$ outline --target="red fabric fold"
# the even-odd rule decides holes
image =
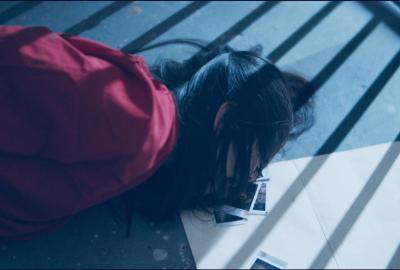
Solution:
[[[118,195],[143,182],[165,161],[175,145],[178,131],[178,124],[174,97],[166,87],[151,76],[143,57],[127,54],[92,40],[56,33],[44,27],[0,26],[0,239],[13,237],[34,232],[35,227],[43,229],[39,224],[30,228],[26,224],[13,230],[3,230],[7,217],[22,221],[49,224],[54,220],[59,220]]]

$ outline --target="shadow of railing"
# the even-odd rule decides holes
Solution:
[[[336,227],[324,246],[314,260],[309,268],[317,268],[321,269],[327,266],[330,258],[324,255],[329,251],[331,251],[333,255],[344,241],[346,237],[370,201],[382,182],[396,160],[400,153],[400,144],[394,142],[387,151],[382,159],[354,201],[349,209],[345,214]],[[400,132],[396,137],[395,141],[400,140]]]
[[[259,18],[270,10],[274,6],[278,4],[278,2],[273,2],[269,1],[269,2],[264,3],[259,6],[215,39],[207,45],[207,49],[213,48],[220,45],[225,44],[231,40],[241,32],[247,28]],[[122,50],[128,52],[137,50],[143,47],[149,43],[174,25],[188,16],[208,2],[194,2],[192,7],[188,7],[189,10],[194,10],[190,12],[183,11],[183,16],[179,14],[173,14],[171,21],[175,22],[172,25],[169,21],[164,22],[148,31],[140,37],[133,41],[129,44],[122,48]],[[175,17],[179,18],[178,21]],[[203,53],[201,51],[197,53]]]
[[[91,29],[99,25],[101,21],[102,21],[113,14],[132,3],[132,1],[117,1],[108,5],[82,21],[76,24],[64,31],[67,34],[74,35],[78,35],[82,33],[87,30]]]
[[[399,245],[393,255],[389,263],[386,268],[387,269],[400,269],[400,245]]]
[[[334,151],[339,145],[344,138],[350,131],[354,125],[362,116],[378,95],[387,82],[393,75],[396,71],[400,65],[400,50],[392,59],[375,80],[345,118],[325,142],[323,146],[317,151],[316,155],[321,155],[330,153]]]
[[[396,33],[400,35],[400,10],[398,9],[396,5],[389,1],[358,1],[360,4],[377,17]]]
[[[0,24],[3,24],[12,19],[24,13],[41,4],[43,2],[41,1],[25,1],[17,4],[0,13]]]
[[[311,83],[313,86],[313,88],[306,88],[304,93],[302,93],[302,97],[301,104],[305,104],[310,97],[314,95],[316,91],[322,87],[325,83],[336,71],[339,67],[345,63],[345,62],[361,43],[369,36],[379,23],[379,22],[374,16],[349,42],[345,45],[333,59],[329,61],[325,67],[313,78]],[[316,153],[319,154],[324,154],[328,152],[323,153]]]
[[[242,32],[270,10],[280,2],[274,1],[269,1],[260,5],[227,30],[207,45],[207,49],[210,49],[226,44]]]
[[[138,50],[148,44],[167,31],[191,15],[201,8],[210,3],[210,1],[195,1],[189,4],[188,5],[169,17],[165,20],[159,24],[155,26],[128,44],[124,46],[121,50],[128,53],[134,51]]]
[[[224,266],[228,268],[233,268],[242,263],[263,240],[267,236],[289,208],[297,197],[310,182],[315,175],[328,158],[330,156],[326,155],[321,157],[312,159],[310,162],[279,200],[275,206],[271,211],[267,219],[259,225],[252,235],[241,248],[237,251],[229,262]],[[335,150],[368,108],[379,93],[398,68],[400,65],[400,50],[378,76],[366,92],[323,145],[315,154],[327,153]]]
[[[334,1],[327,4],[320,10],[315,14],[300,27],[282,43],[270,53],[269,53],[267,57],[271,62],[276,62],[286,54],[290,50],[320,23],[323,19],[335,9],[342,2]]]

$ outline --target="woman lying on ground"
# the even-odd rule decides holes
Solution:
[[[126,53],[87,39],[53,32],[45,27],[0,26],[0,240],[26,239],[61,226],[76,213],[119,196],[124,202],[129,224],[133,212],[140,212],[154,219],[167,218],[185,209],[202,209],[239,200],[245,191],[248,183],[255,180],[287,140],[295,138],[312,125],[312,107],[310,101],[304,99],[302,93],[309,91],[311,86],[299,76],[279,70],[274,64],[261,56],[261,47],[257,46],[247,51],[237,51],[228,46],[209,48],[199,42],[184,40],[162,43],[144,49],[156,48],[169,43],[190,43],[200,48],[200,52],[183,62],[167,60],[148,68],[143,57],[134,52]]]

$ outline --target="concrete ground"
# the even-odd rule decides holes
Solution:
[[[0,6],[0,23],[11,25],[42,25],[57,31],[80,35],[125,50],[172,38],[198,38],[217,43],[227,43],[239,49],[246,49],[257,43],[264,45],[264,53],[275,60],[280,67],[299,72],[314,82],[318,89],[315,98],[316,123],[311,130],[301,136],[297,141],[289,143],[276,157],[275,161],[329,153],[389,142],[399,138],[400,126],[400,55],[400,23],[394,6],[392,15],[372,3],[348,2],[341,3],[327,2],[284,2],[274,3],[255,1],[224,2],[146,1],[127,2],[123,1],[33,2],[1,1]],[[179,216],[170,222],[154,223],[137,216],[133,222],[134,227],[131,239],[125,239],[123,225],[113,218],[110,204],[102,204],[79,214],[61,230],[50,233],[32,241],[0,246],[0,268],[196,268]],[[162,49],[143,53],[149,64],[163,57],[183,59],[196,52],[192,47],[169,46]],[[116,200],[113,207],[119,207]]]

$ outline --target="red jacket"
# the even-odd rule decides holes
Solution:
[[[144,181],[164,162],[176,143],[178,124],[174,97],[166,87],[152,77],[142,57],[128,54],[87,39],[55,33],[44,27],[0,26],[0,239],[23,239],[63,225],[71,215],[119,195]]]

